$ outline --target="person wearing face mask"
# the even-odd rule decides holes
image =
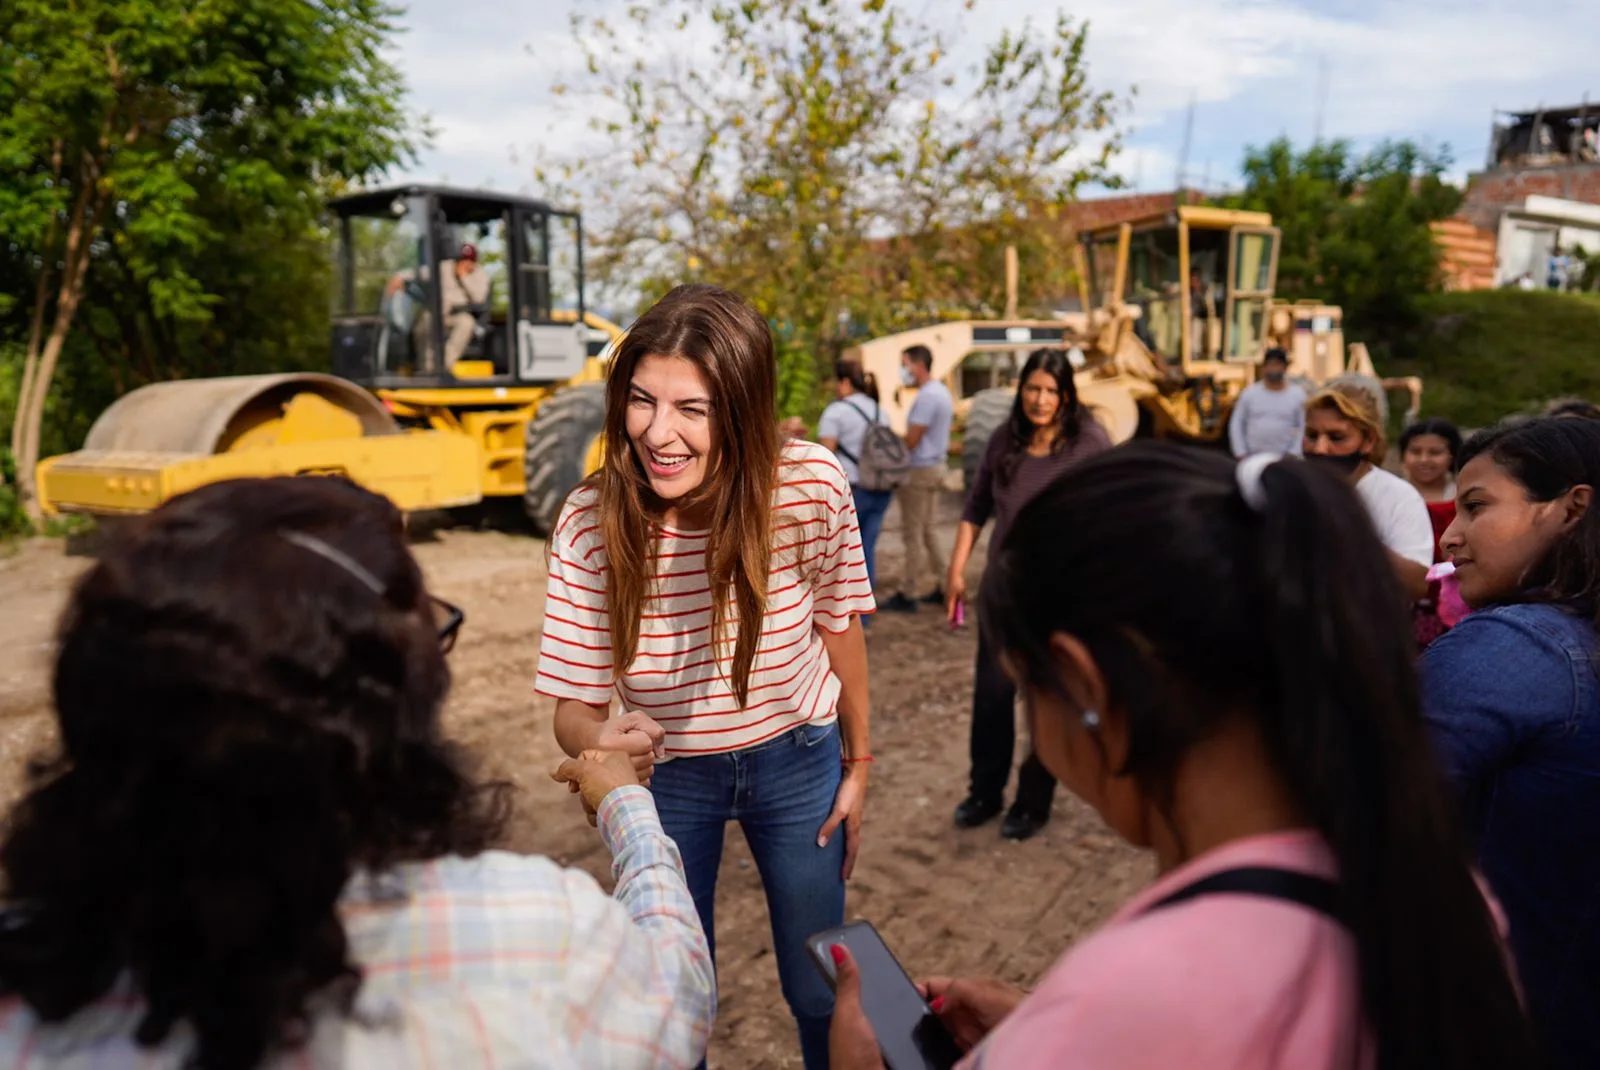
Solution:
[[[1230,446],[1236,459],[1255,453],[1301,453],[1307,396],[1300,387],[1287,381],[1288,356],[1282,348],[1271,348],[1264,355],[1261,366],[1261,379],[1245,388],[1233,407],[1229,425]]]
[[[1375,398],[1359,385],[1344,383],[1321,391],[1307,403],[1302,447],[1306,458],[1338,472],[1357,491],[1408,597],[1413,600],[1428,596],[1427,573],[1434,560],[1435,537],[1425,501],[1411,484],[1379,466],[1388,450]]]
[[[905,557],[900,591],[881,605],[884,610],[894,612],[916,612],[919,602],[943,606],[946,596],[938,581],[944,569],[943,554],[936,531],[939,498],[945,475],[954,404],[947,386],[931,374],[932,354],[928,347],[916,344],[902,353],[901,384],[917,391],[908,415],[905,442],[910,452],[908,480],[898,490]],[[934,579],[934,588],[926,593],[922,585],[924,556]]]
[[[1547,417],[1501,425],[1471,437],[1461,450],[1457,515],[1440,541],[1456,567],[1462,597],[1474,611],[1426,649],[1420,662],[1425,709],[1447,776],[1463,800],[1482,871],[1506,910],[1513,952],[1531,1015],[1556,1070],[1600,1067],[1600,1033],[1593,1024],[1600,999],[1600,713],[1600,511],[1594,508],[1595,487],[1600,485],[1600,422]]]

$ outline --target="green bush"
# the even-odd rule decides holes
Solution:
[[[1378,370],[1385,375],[1418,375],[1424,378],[1423,414],[1446,416],[1465,428],[1484,426],[1512,413],[1537,409],[1552,398],[1573,395],[1600,401],[1600,296],[1565,294],[1543,291],[1496,290],[1422,296],[1417,302],[1421,325],[1407,336],[1390,340],[1391,359],[1383,360]]]
[[[22,509],[15,490],[15,467],[14,460],[8,447],[0,444],[0,538],[7,538],[31,532],[31,525]]]

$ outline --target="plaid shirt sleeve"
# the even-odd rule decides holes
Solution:
[[[596,817],[613,862],[616,890],[610,896],[583,870],[562,867],[547,858],[492,851],[470,858],[451,857],[410,864],[353,881],[340,908],[353,954],[364,975],[352,1017],[328,1013],[305,1048],[273,1066],[367,1066],[395,1070],[471,1070],[530,1065],[617,1070],[663,1070],[693,1067],[704,1055],[717,1005],[711,956],[673,842],[664,834],[648,791],[634,785],[609,794]],[[156,1049],[143,1049],[133,1040],[143,1007],[129,977],[105,997],[64,1023],[42,1023],[14,996],[0,1000],[0,1066],[26,1068],[67,1065],[53,1054],[71,1048],[71,1065],[85,1069],[182,1064],[191,1039],[177,1029]]]
[[[641,1050],[651,1053],[650,1066],[693,1067],[704,1057],[718,998],[710,950],[687,885],[677,847],[664,833],[648,790],[632,785],[610,793],[596,815],[602,838],[613,856],[614,898],[625,910],[592,911],[593,884],[584,876],[579,883],[586,901],[571,903],[574,918],[585,917],[574,932],[567,987],[578,1028],[571,1040],[583,1066],[633,1065]],[[593,1019],[583,1029],[584,1008]]]

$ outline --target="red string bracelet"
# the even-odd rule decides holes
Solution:
[[[875,761],[874,757],[869,755],[858,757],[847,757],[841,758],[842,764],[863,763],[870,763]]]

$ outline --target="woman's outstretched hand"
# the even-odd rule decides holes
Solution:
[[[552,779],[568,784],[569,792],[580,795],[589,823],[593,826],[597,824],[597,812],[607,795],[618,788],[641,784],[633,761],[628,754],[620,751],[585,750],[578,757],[566,759],[552,774]]]
[[[656,760],[664,756],[665,730],[648,715],[638,712],[626,712],[610,718],[601,724],[594,743],[595,749],[621,752],[630,756],[641,784],[648,787]]]

